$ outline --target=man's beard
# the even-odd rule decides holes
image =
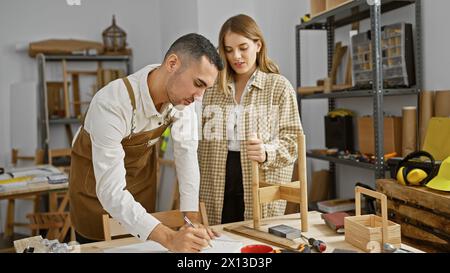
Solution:
[[[167,92],[167,95],[170,103],[173,105],[176,110],[182,111],[186,106],[181,102],[182,103],[177,103],[175,99],[176,98],[173,98],[171,91],[173,86],[177,79],[177,74],[173,76],[169,80]]]

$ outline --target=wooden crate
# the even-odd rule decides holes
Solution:
[[[349,243],[367,252],[381,252],[384,243],[388,243],[393,245],[398,248],[401,246],[401,230],[400,225],[388,220],[387,211],[387,199],[386,195],[360,187],[355,187],[355,208],[356,216],[348,217],[344,218],[345,236],[345,240]],[[372,215],[361,215],[361,194],[368,195],[381,200],[381,206],[382,216]]]
[[[450,193],[433,190],[426,187],[422,187],[404,186],[391,179],[381,179],[376,181],[377,190],[382,193],[386,194],[389,219],[401,225],[402,240],[408,244],[427,252],[450,252]]]

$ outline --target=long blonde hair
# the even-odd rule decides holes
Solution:
[[[267,55],[267,50],[264,38],[261,30],[254,20],[249,16],[243,14],[239,14],[228,19],[222,26],[219,35],[219,54],[225,65],[223,70],[219,72],[218,79],[218,86],[221,91],[228,95],[232,93],[231,92],[228,87],[228,83],[232,78],[234,72],[227,60],[225,52],[225,46],[224,42],[225,36],[229,31],[243,36],[256,42],[260,40],[261,46],[260,52],[257,55],[256,62],[257,68],[266,73],[274,73],[279,74],[279,68]]]

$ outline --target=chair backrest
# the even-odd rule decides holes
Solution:
[[[35,156],[27,156],[19,155],[19,150],[13,148],[11,152],[11,162],[13,166],[17,166],[17,165],[20,159],[21,160],[34,161],[34,164],[37,165],[44,164],[44,150],[40,149],[37,149],[35,153]]]
[[[150,214],[159,220],[163,224],[173,229],[177,229],[181,227],[185,224],[183,214],[180,210],[172,210],[170,211],[157,212]],[[112,240],[112,237],[120,236],[129,234],[121,224],[115,219],[111,218],[108,214],[103,214],[103,225],[105,242],[106,241]],[[200,218],[202,224],[208,226],[208,222],[207,217],[205,204],[201,201],[199,207]]]

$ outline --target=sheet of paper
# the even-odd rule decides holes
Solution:
[[[158,243],[151,241],[145,241],[147,242],[140,243],[124,246],[114,248],[106,249],[102,252],[109,253],[170,253],[167,249]],[[212,247],[209,247],[202,250],[201,253],[238,253],[242,247],[243,243],[239,241],[233,239],[225,235],[218,238],[211,241]]]

